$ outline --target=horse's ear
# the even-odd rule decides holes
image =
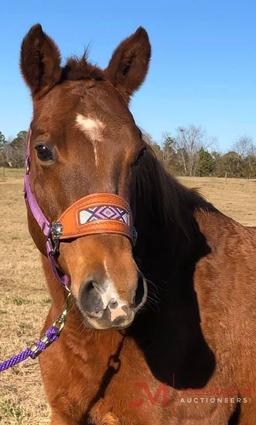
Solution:
[[[121,43],[114,52],[108,66],[105,71],[107,78],[111,81],[113,85],[117,87],[128,101],[133,92],[138,89],[144,80],[148,69],[151,53],[151,48],[148,35],[144,28],[139,27],[135,33]]]
[[[52,39],[43,32],[41,25],[37,24],[32,27],[25,37],[22,43],[21,50],[20,65],[23,76],[33,95],[45,93],[59,81],[61,76],[61,69],[60,62],[61,60],[59,51]]]

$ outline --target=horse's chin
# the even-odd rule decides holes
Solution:
[[[134,320],[135,314],[132,310],[128,318],[120,324],[112,324],[104,320],[95,318],[88,317],[88,316],[83,314],[83,321],[86,327],[90,329],[101,330],[122,330],[127,328],[132,324]]]

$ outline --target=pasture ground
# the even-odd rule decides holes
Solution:
[[[0,175],[0,198],[1,202],[0,215],[1,230],[0,237],[0,360],[5,359],[10,355],[15,354],[36,339],[46,316],[50,302],[45,286],[40,264],[39,254],[34,247],[27,230],[25,209],[22,190],[22,170],[7,170],[4,180]],[[38,362],[30,360],[0,375],[0,424],[5,425],[43,425],[49,423],[49,412],[41,383]],[[186,178],[179,178],[186,186],[199,188],[202,194],[218,208],[225,213],[245,225],[256,225],[256,181],[250,181],[242,179],[202,178]]]

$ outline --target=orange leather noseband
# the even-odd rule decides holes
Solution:
[[[129,204],[124,199],[117,195],[109,193],[94,193],[78,200],[64,211],[56,222],[52,224],[52,235],[53,239],[63,240],[71,238],[76,238],[87,235],[108,233],[106,234],[120,234],[126,236],[133,241],[134,237],[132,223],[132,216]]]

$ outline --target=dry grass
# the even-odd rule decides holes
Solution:
[[[0,234],[0,289],[1,293],[0,302],[0,359],[4,359],[13,353],[17,353],[36,338],[46,315],[49,305],[49,300],[41,270],[38,252],[34,247],[28,233],[26,225],[26,216],[22,191],[21,171],[9,170],[3,180],[0,172],[0,197],[1,201],[0,220],[2,227]],[[0,378],[0,421],[1,425],[34,424],[48,424],[49,414],[41,383],[38,362],[30,360],[21,365],[3,373]],[[181,178],[182,183],[190,187],[200,187],[202,193],[220,209],[245,225],[256,225],[256,182],[239,179],[228,180],[213,178]]]
[[[7,173],[6,181],[2,183],[0,178],[0,197],[1,201],[0,218],[1,225],[0,240],[0,289],[1,293],[0,302],[0,359],[6,359],[9,355],[17,353],[37,338],[49,306],[49,298],[45,289],[43,276],[41,270],[38,252],[34,247],[27,230],[26,221],[26,216],[23,198],[23,186],[21,176],[22,172],[11,171]],[[32,360],[3,373],[0,377],[0,423],[4,425],[25,424],[47,424],[49,414],[41,383],[38,362]]]
[[[198,188],[201,194],[203,195],[219,209],[224,213],[230,216],[244,225],[251,226],[256,226],[256,180],[238,179],[228,179],[213,177],[204,177],[200,178],[196,177],[181,177],[180,180],[185,186]]]

